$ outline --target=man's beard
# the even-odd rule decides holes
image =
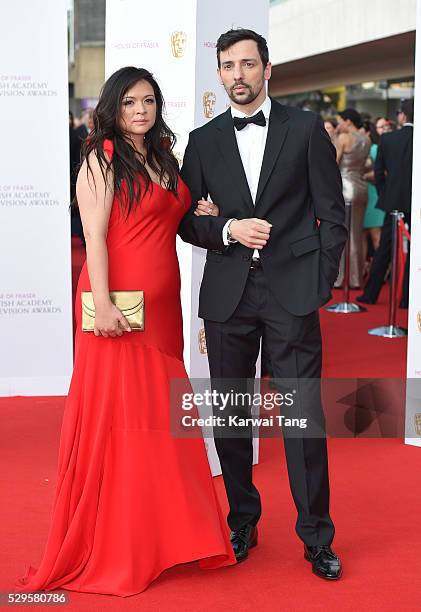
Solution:
[[[264,81],[258,91],[254,91],[250,86],[243,82],[236,84],[229,88],[225,88],[228,95],[231,100],[236,103],[242,105],[247,105],[253,102],[258,96],[264,84]],[[235,90],[235,87],[238,87],[240,84],[244,89],[248,90],[248,94],[244,95],[244,94],[237,98]]]

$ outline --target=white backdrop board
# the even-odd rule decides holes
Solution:
[[[217,78],[216,42],[219,35],[233,27],[250,28],[267,37],[269,14],[269,0],[217,0],[211,3],[207,0],[161,0],[153,10],[147,11],[140,0],[106,0],[106,77],[123,66],[132,65],[145,68],[153,72],[162,89],[167,108],[167,122],[178,137],[176,152],[181,161],[191,130],[226,110],[229,101]],[[187,369],[191,378],[205,378],[209,376],[203,327],[203,322],[197,317],[199,289],[204,263],[205,251],[185,244],[180,239],[177,244],[182,280],[182,299],[184,330],[184,356]],[[219,464],[212,441],[207,440],[208,453],[213,474],[219,472]],[[257,457],[258,445],[256,440],[255,447],[255,461]]]
[[[415,85],[415,111],[413,152],[414,150],[413,167],[412,201],[411,222],[411,248],[408,335],[407,377],[406,412],[406,443],[421,446],[421,174],[416,170],[420,168],[421,160],[421,53],[420,44],[416,44]],[[421,1],[417,2],[417,35],[421,37]]]
[[[0,3],[0,22],[3,26],[0,38],[0,113],[2,130],[0,176],[0,395],[67,395],[72,366],[72,323],[69,194],[69,144],[68,111],[67,18],[66,0],[45,0],[41,3],[30,0],[16,0]]]

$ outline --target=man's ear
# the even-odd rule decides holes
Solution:
[[[222,79],[221,76],[220,68],[217,68],[217,73],[218,79],[220,84],[223,85]]]
[[[264,76],[265,80],[269,80],[271,77],[272,69],[272,65],[269,61],[265,68],[264,72]]]

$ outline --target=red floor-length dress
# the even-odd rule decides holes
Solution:
[[[130,332],[116,338],[97,337],[80,331],[81,307],[81,290],[91,290],[86,262],[81,272],[75,304],[77,329],[75,366],[65,410],[61,434],[57,485],[49,534],[44,556],[38,570],[31,567],[18,585],[26,591],[62,589],[126,596],[141,592],[164,570],[176,564],[198,560],[202,568],[214,568],[235,563],[226,525],[217,500],[202,438],[181,439],[171,436],[169,390],[171,378],[187,378],[182,358],[183,344],[179,270],[175,244],[178,225],[190,202],[190,194],[180,178],[178,198],[156,183],[133,213],[124,221],[116,197],[112,205],[107,242],[109,257],[109,290],[145,290],[145,332]],[[112,156],[112,141],[106,141],[103,148]]]

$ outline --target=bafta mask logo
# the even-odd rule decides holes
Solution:
[[[198,338],[198,342],[199,352],[204,355],[207,354],[207,349],[205,331],[202,327],[199,331]]]
[[[206,118],[212,118],[215,112],[216,98],[216,93],[208,91],[203,94],[203,113]]]
[[[421,334],[421,312],[420,310],[417,314],[417,317],[418,329]]]
[[[415,424],[415,430],[417,435],[420,436],[421,436],[421,413],[417,413],[414,418]]]
[[[187,37],[186,33],[182,31],[176,31],[171,34],[171,45],[172,55],[176,58],[180,58],[184,55]]]

